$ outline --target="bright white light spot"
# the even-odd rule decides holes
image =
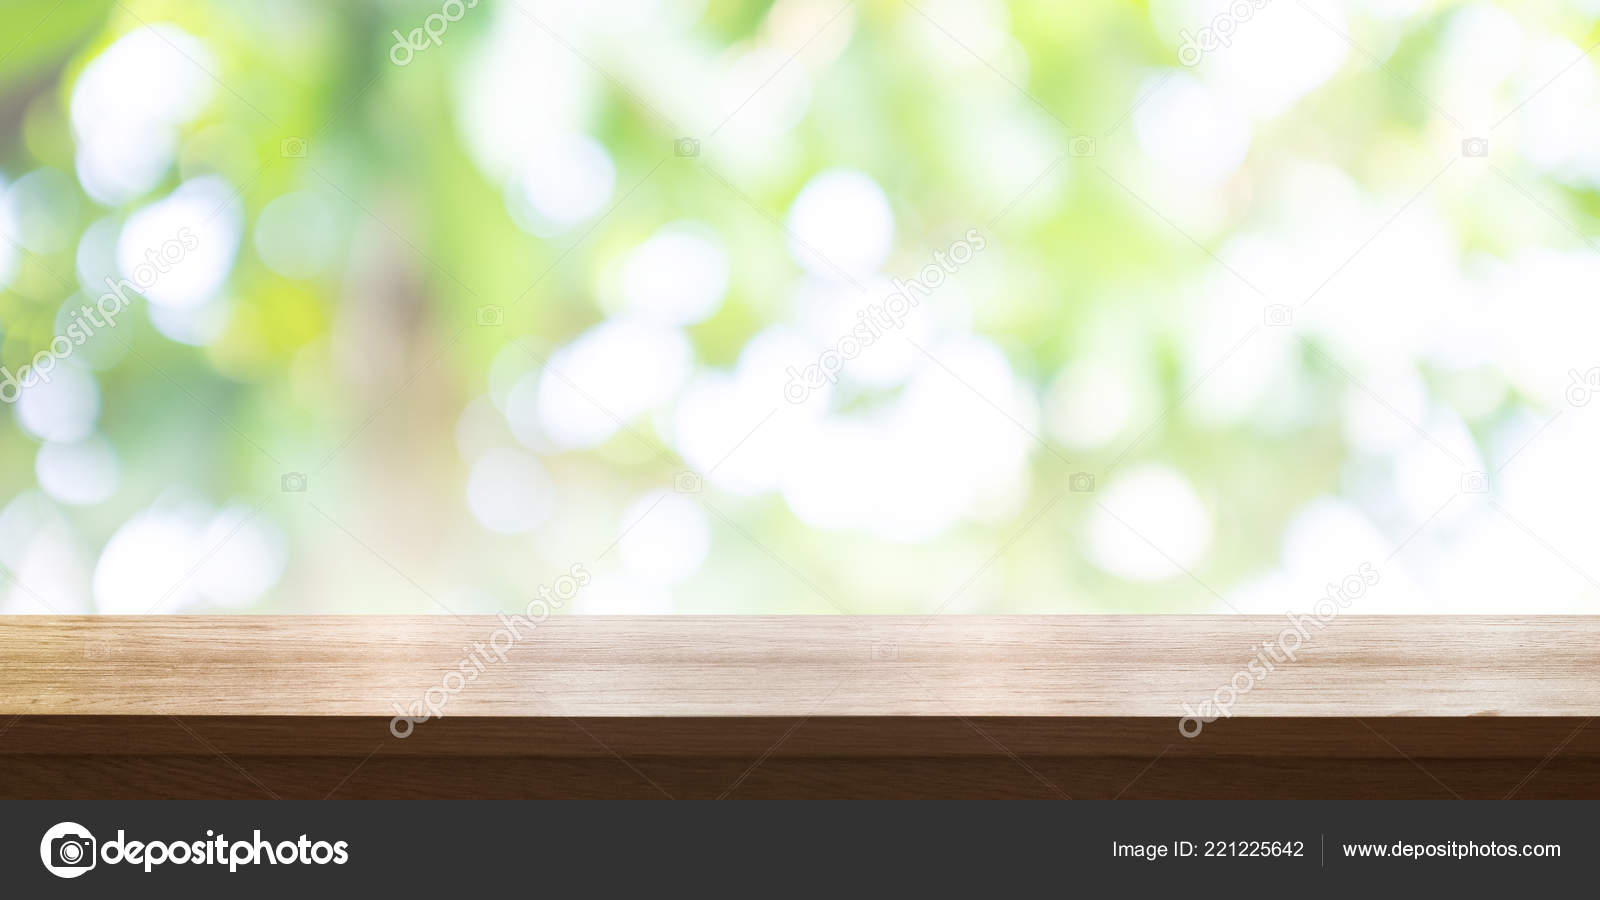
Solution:
[[[75,261],[78,280],[88,297],[97,297],[107,291],[106,278],[110,277],[114,285],[120,275],[116,262],[117,246],[122,224],[117,218],[108,216],[88,224],[79,240],[75,255]]]
[[[535,528],[547,518],[554,504],[554,485],[543,467],[535,457],[517,450],[500,448],[487,451],[473,464],[467,486],[468,502],[474,516],[484,527],[501,534],[523,534]]]
[[[216,71],[216,64],[204,44],[175,26],[164,24],[133,29],[88,63],[74,86],[69,110],[77,145],[76,169],[86,191],[101,204],[118,205],[155,187],[174,159],[177,127],[195,117],[211,98],[216,84],[206,72]]]
[[[204,73],[215,70],[215,62],[204,44],[176,26],[164,24],[137,28],[120,38],[86,66],[74,88],[71,113],[73,125],[80,135],[95,132],[115,123],[131,120],[169,124],[183,123],[198,114],[213,93],[214,82]]]
[[[1416,364],[1425,358],[1447,365],[1468,365],[1488,360],[1493,351],[1493,332],[1501,323],[1487,323],[1488,304],[1474,296],[1476,289],[1461,276],[1457,227],[1422,199],[1385,230],[1382,240],[1375,242],[1325,287],[1308,311],[1307,324],[1333,344],[1338,357],[1352,363],[1384,367]],[[1367,209],[1365,235],[1382,226],[1403,199],[1392,197]],[[1382,318],[1382,329],[1362,328],[1358,321]]]
[[[0,510],[0,560],[10,571],[11,577],[0,580],[0,614],[75,614],[92,612],[89,603],[88,564],[71,526],[58,507],[37,491],[23,491]]]
[[[0,212],[0,243],[14,243],[37,253],[53,253],[67,247],[76,236],[79,212],[77,187],[68,176],[54,168],[41,168],[25,175],[3,192],[4,212]]]
[[[1417,429],[1425,417],[1428,399],[1426,386],[1417,372],[1408,365],[1384,371],[1362,371],[1356,376],[1361,383],[1350,383],[1343,393],[1343,424],[1346,438],[1358,452],[1381,455],[1399,451],[1422,439]]]
[[[914,286],[904,287],[902,299],[888,300],[898,289],[890,278],[868,280],[863,290],[844,282],[808,278],[796,291],[797,318],[817,344],[806,364],[817,361],[821,351],[828,348],[853,357],[844,362],[838,376],[841,382],[882,389],[902,384],[927,358],[914,348],[913,341],[924,346],[934,337],[935,299],[952,296],[959,288],[954,282],[946,282],[929,294]],[[864,344],[855,329],[864,325],[871,342]],[[789,360],[786,366],[804,367],[799,360]],[[901,315],[891,315],[888,310],[907,310]]]
[[[168,612],[186,605],[192,599],[194,586],[189,573],[200,555],[194,551],[203,526],[192,515],[173,510],[151,509],[137,514],[122,525],[106,544],[95,567],[93,582],[93,593],[97,611],[104,614],[146,614],[153,611]]]
[[[1288,591],[1277,599],[1277,610],[1314,611],[1319,605],[1325,614],[1331,604],[1342,614],[1433,612],[1416,583],[1406,575],[1402,559],[1394,559],[1395,537],[1382,534],[1359,507],[1336,497],[1320,497],[1302,506],[1283,529],[1281,558],[1283,578]],[[1408,551],[1425,551],[1422,539],[1408,546]],[[1437,519],[1431,524],[1447,528],[1447,519]]]
[[[679,331],[629,320],[610,320],[585,332],[553,355],[539,376],[537,404],[539,422],[542,432],[562,448],[580,448],[599,445],[636,416],[666,402],[676,394],[688,376],[692,363],[692,350],[685,336]]]
[[[1432,103],[1471,124],[1484,127],[1506,114],[1508,107],[1503,97],[1511,93],[1520,98],[1543,92],[1543,88],[1559,89],[1567,74],[1581,79],[1579,67],[1564,73],[1562,78],[1554,79],[1558,71],[1581,52],[1574,48],[1571,55],[1540,59],[1527,74],[1525,84],[1509,83],[1531,59],[1538,59],[1534,45],[1538,29],[1528,27],[1535,21],[1502,4],[1480,2],[1463,4],[1444,20],[1425,60],[1428,70],[1416,89]],[[1497,137],[1511,132],[1499,130]]]
[[[44,440],[65,443],[77,442],[92,433],[98,415],[100,400],[98,386],[92,375],[71,362],[63,361],[56,364],[49,372],[33,373],[35,378],[47,378],[22,389],[15,405],[18,423],[29,433]]]
[[[105,440],[96,434],[76,443],[47,442],[39,449],[35,462],[36,475],[41,487],[56,500],[71,505],[94,505],[110,497],[118,484],[119,464],[115,452]]]
[[[629,570],[652,581],[670,585],[683,581],[701,568],[707,556],[710,545],[710,530],[705,511],[687,495],[654,491],[638,499],[627,508],[619,526],[623,533],[618,546],[620,557]]]
[[[672,423],[673,446],[708,482],[733,493],[748,495],[777,488],[792,455],[816,420],[827,414],[827,386],[798,407],[785,400],[786,367],[803,363],[808,356],[814,359],[819,349],[789,326],[773,326],[759,333],[745,344],[734,373],[712,372],[693,379],[678,399]]]
[[[750,339],[740,351],[736,372],[742,389],[759,398],[758,405],[765,405],[773,398],[784,399],[792,389],[790,369],[798,370],[816,360],[824,345],[813,337],[790,325],[779,324],[765,328]],[[795,408],[802,416],[819,417],[827,411],[831,386],[825,383],[812,392],[807,400]]]
[[[722,116],[726,119],[726,133],[720,137],[746,144],[780,138],[803,119],[810,102],[810,89],[805,66],[791,63],[791,53],[769,48],[759,48],[737,57],[719,84]]]
[[[665,585],[623,570],[593,571],[591,583],[574,596],[571,610],[572,614],[595,615],[665,615],[674,612],[671,596]]]
[[[943,365],[927,364],[916,373],[892,405],[864,413],[793,419],[782,483],[783,498],[798,518],[820,529],[861,529],[886,539],[911,542],[939,535],[962,518],[992,514],[994,498],[1015,497],[1019,480],[1026,478],[1026,457],[1033,443],[1027,433],[1037,427],[1038,408],[997,347],[979,338],[965,337],[931,345],[929,351]]]
[[[729,261],[721,243],[711,230],[692,221],[665,225],[627,256],[622,269],[622,295],[628,311],[650,321],[667,325],[686,325],[703,321],[718,309],[727,290],[729,278]]]
[[[1303,96],[1324,83],[1345,61],[1350,48],[1340,33],[1348,30],[1344,12],[1335,4],[1319,8],[1316,18],[1290,4],[1270,4],[1260,9],[1251,4],[1234,4],[1235,8],[1254,10],[1247,20],[1240,21],[1229,46],[1209,53],[1199,70],[1223,96],[1235,98],[1260,120],[1280,114]]]
[[[1179,407],[1179,415],[1214,428],[1246,423],[1261,427],[1273,405],[1267,402],[1272,391],[1294,384],[1298,369],[1297,345],[1281,333],[1285,329],[1260,327],[1265,314],[1260,304],[1231,303],[1225,294],[1196,307],[1179,337],[1182,342],[1182,385],[1198,385]]]
[[[506,197],[509,212],[518,225],[535,235],[548,236],[591,218],[604,209],[615,187],[615,168],[604,147],[586,135],[573,133],[552,137],[536,145],[507,186]]]
[[[1529,160],[1559,178],[1600,184],[1600,161],[1593,149],[1600,138],[1600,123],[1589,112],[1600,97],[1600,80],[1591,64],[1586,63],[1564,69],[1554,81],[1545,81],[1520,113],[1527,129],[1521,146]],[[1551,63],[1585,57],[1584,51],[1562,39],[1545,37],[1529,56]]]
[[[62,518],[59,508],[39,491],[26,490],[19,493],[0,508],[0,564],[15,569],[30,540],[45,528],[51,520]]]
[[[120,271],[153,305],[180,308],[200,306],[219,294],[231,269],[241,235],[241,215],[237,197],[227,183],[217,176],[202,176],[183,183],[167,197],[141,209],[129,218],[118,241],[117,258]]]
[[[219,510],[197,536],[195,551],[206,560],[193,576],[195,589],[206,601],[229,608],[242,608],[253,604],[278,583],[287,562],[286,542],[282,533],[250,507],[234,503]]]
[[[100,204],[111,207],[119,206],[144,194],[157,186],[170,165],[176,150],[177,142],[175,131],[168,129],[151,129],[136,136],[128,136],[116,143],[106,140],[87,140],[79,143],[75,158],[75,168],[86,193]]]
[[[1282,564],[1287,572],[1310,585],[1334,581],[1365,563],[1378,564],[1391,554],[1393,543],[1380,534],[1360,510],[1346,501],[1332,497],[1322,497],[1305,504],[1284,527],[1282,539]]]
[[[227,298],[220,297],[195,307],[169,307],[154,305],[148,306],[148,314],[152,325],[166,337],[174,341],[194,346],[206,346],[218,338],[227,326],[231,312],[231,304]]]
[[[972,495],[966,480],[978,473],[956,467],[947,453],[932,451],[915,433],[886,422],[865,422],[846,419],[824,420],[795,451],[783,488],[783,497],[796,516],[816,528],[860,530],[892,540],[910,542],[927,539],[944,532],[961,516]],[[922,425],[924,431],[934,424],[921,416],[904,415],[905,426]]]
[[[1561,397],[1570,385],[1569,367],[1584,372],[1597,361],[1592,336],[1600,327],[1600,305],[1593,301],[1594,285],[1600,282],[1600,257],[1588,250],[1553,250],[1538,246],[1522,250],[1508,265],[1495,269],[1490,280],[1489,318],[1494,324],[1499,345],[1496,354],[1501,367],[1513,382],[1532,397]]]
[[[1203,186],[1214,186],[1232,175],[1244,161],[1251,142],[1251,130],[1248,122],[1225,98],[1188,75],[1174,74],[1158,87],[1154,83],[1143,85],[1138,93],[1148,99],[1134,112],[1134,124],[1140,147],[1158,168]]]
[[[1114,575],[1133,581],[1155,581],[1173,578],[1202,560],[1210,545],[1212,530],[1209,516],[1188,480],[1173,468],[1162,464],[1146,464],[1121,473],[1102,489],[1088,523],[1086,554],[1094,565]]]
[[[949,68],[987,72],[990,61],[1004,61],[1016,45],[1010,31],[1009,13],[1005,4],[996,0],[924,0],[916,6],[921,14],[910,17],[909,25],[915,39]],[[1025,72],[1008,71],[1006,77],[1012,81],[1022,74],[1021,83],[1026,83]],[[950,40],[950,35],[960,35],[960,42]],[[930,22],[940,23],[934,28]]]
[[[853,276],[868,275],[880,268],[890,252],[894,233],[894,218],[888,199],[875,180],[866,174],[849,170],[827,170],[813,177],[800,191],[786,217],[791,255],[811,272],[822,278],[839,279],[839,269]]]
[[[1387,501],[1396,504],[1405,520],[1419,521],[1433,514],[1448,495],[1460,488],[1462,471],[1488,471],[1494,468],[1479,452],[1477,439],[1455,412],[1439,404],[1431,404],[1426,415],[1416,421],[1429,438],[1425,439],[1418,435],[1413,442],[1389,457],[1393,481]],[[1470,508],[1470,504],[1463,504],[1463,509]],[[1491,487],[1496,479],[1491,475]]]
[[[1305,597],[1297,594],[1290,579],[1280,572],[1274,571],[1267,574],[1255,576],[1238,583],[1225,590],[1226,603],[1213,597],[1208,613],[1221,615],[1235,612],[1247,615],[1278,615],[1296,609],[1303,609]]]
[[[1139,387],[1135,385],[1128,359],[1118,362],[1092,357],[1072,361],[1058,375],[1050,390],[1046,403],[1046,421],[1050,436],[1073,449],[1086,450],[1102,446],[1118,436],[1129,426],[1134,409],[1145,399]]]
[[[1365,15],[1379,20],[1392,21],[1409,18],[1425,11],[1430,4],[1428,0],[1356,0],[1352,5]],[[1595,10],[1594,0],[1582,0],[1587,4],[1591,11]]]
[[[279,196],[267,204],[258,217],[254,235],[255,247],[264,264],[275,273],[288,278],[307,278],[323,272],[337,255],[338,229],[331,210],[318,194],[308,191],[298,191]]]
[[[579,39],[551,18],[556,8],[542,8],[537,23],[522,10],[503,4],[481,4],[472,15],[493,17],[479,32],[483,38],[462,55],[462,65],[443,67],[453,75],[454,108],[463,143],[482,170],[497,184],[513,180],[531,151],[549,136],[582,127],[592,116],[602,78],[581,58],[559,42],[550,32]],[[440,65],[419,59],[418,66]],[[607,71],[613,71],[614,60],[607,60]],[[462,35],[461,41],[474,40],[472,35]],[[448,40],[458,39],[452,30]]]
[[[799,413],[786,410],[781,398],[723,373],[712,373],[694,379],[678,400],[673,421],[673,445],[683,458],[709,482],[731,492],[748,495],[775,487],[790,455]]]

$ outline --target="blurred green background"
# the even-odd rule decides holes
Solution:
[[[1600,85],[1595,2],[1038,2],[841,0],[261,4],[20,0],[0,14],[0,390],[0,612],[475,612],[515,608],[576,565],[586,583],[562,610],[575,613],[1272,612],[1306,608],[1366,563],[1381,577],[1345,606],[1364,612],[1548,612],[1600,610],[1593,558],[1600,336]]]

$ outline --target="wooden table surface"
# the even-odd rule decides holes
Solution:
[[[453,715],[508,716],[548,714],[551,700],[571,716],[1113,716],[1174,718],[1230,681],[1289,625],[1283,617],[1204,616],[1006,617],[751,617],[556,617],[524,632],[500,663],[487,648],[476,655],[489,663],[447,702]],[[419,698],[503,627],[494,617],[28,617],[0,617],[0,715],[104,714],[390,716],[393,704]],[[1350,617],[1311,633],[1292,662],[1280,663],[1233,707],[1237,716],[1574,716],[1600,712],[1600,617]]]
[[[746,796],[1600,796],[1600,726],[1600,617],[1344,617],[1306,631],[1292,661],[1279,661],[1265,677],[1239,675],[1291,626],[1285,617],[1202,616],[920,617],[554,617],[512,637],[496,617],[0,617],[0,796],[321,796],[330,787],[341,796],[719,796],[732,784]],[[1178,718],[1232,681],[1252,688],[1192,741],[1179,734]],[[390,727],[397,712],[426,698],[442,705],[443,716],[398,739]]]

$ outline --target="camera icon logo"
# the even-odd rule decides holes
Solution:
[[[40,850],[41,860],[47,870],[61,878],[74,878],[94,868],[97,860],[97,842],[88,829],[79,824],[71,822],[62,822],[50,828],[41,839]]]
[[[702,490],[703,484],[702,477],[696,472],[688,470],[678,472],[674,480],[674,491],[678,493],[698,493]]]
[[[688,137],[679,137],[674,140],[674,154],[679,157],[697,157],[700,153],[700,140]]]
[[[898,660],[898,644],[889,641],[879,640],[874,642],[871,649],[871,657],[873,661],[886,662],[892,662]]]
[[[1485,494],[1489,492],[1489,482],[1488,473],[1481,471],[1469,471],[1462,473],[1460,481],[1460,489],[1462,493]]]
[[[1273,304],[1264,308],[1264,324],[1268,326],[1280,327],[1293,325],[1293,308],[1285,304]]]
[[[1069,476],[1069,490],[1073,492],[1084,493],[1095,492],[1096,479],[1093,474],[1085,472],[1077,472]]]
[[[1097,152],[1097,143],[1095,138],[1088,136],[1077,136],[1070,139],[1068,147],[1069,155],[1073,157],[1095,157]]]
[[[302,158],[306,156],[308,145],[307,139],[300,137],[290,137],[282,140],[280,144],[280,155],[285,158]]]
[[[280,485],[282,492],[305,492],[307,488],[307,474],[298,472],[289,472],[281,474]]]
[[[488,327],[496,327],[504,324],[505,315],[503,306],[493,305],[485,305],[477,308],[477,325]]]
[[[1479,137],[1470,137],[1462,140],[1462,156],[1472,158],[1486,158],[1489,154],[1489,142],[1487,138]]]

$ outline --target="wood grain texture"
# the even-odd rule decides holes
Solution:
[[[1226,684],[1289,624],[1285,618],[1228,616],[946,617],[556,617],[542,623],[447,701],[447,716],[513,717],[896,716],[1176,717]],[[492,617],[36,617],[0,617],[0,715],[393,716],[395,704],[417,700],[502,626]],[[1312,632],[1291,663],[1279,664],[1232,708],[1234,717],[1331,716],[1585,716],[1600,713],[1600,617],[1346,617]]]
[[[0,617],[0,798],[326,798],[950,797],[1129,798],[1600,797],[1600,618],[1350,617],[1321,628],[1195,739],[1179,736],[1181,710],[1222,688],[1289,624],[1286,619],[1243,617],[654,617],[557,618],[544,622],[447,701],[444,718],[423,722],[403,740],[389,730],[396,703],[414,702],[503,626],[493,617]]]
[[[383,719],[317,717],[19,717],[0,741],[0,799],[180,798],[713,798],[722,797],[1041,798],[1600,798],[1600,730],[1585,719],[1538,717],[1236,719],[1189,742],[1176,736],[1170,719],[1045,719],[1008,717],[563,719],[453,718],[430,724],[405,741],[390,737]]]

